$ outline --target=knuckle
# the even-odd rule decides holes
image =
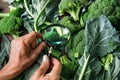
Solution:
[[[34,32],[29,33],[34,36],[35,34],[36,36],[36,32],[32,31]]]
[[[16,39],[15,39],[11,41],[11,44],[15,44],[16,43]]]
[[[20,49],[24,47],[24,42],[25,41],[21,40],[15,39],[17,40],[13,40],[11,43],[12,46],[17,46],[15,47]]]
[[[23,44],[24,40],[19,38],[17,39],[12,40],[11,44]]]
[[[17,41],[17,43],[15,44],[19,45],[20,48],[24,46],[24,41]]]
[[[30,33],[35,34],[37,33],[33,31]]]

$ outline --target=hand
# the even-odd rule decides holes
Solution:
[[[31,33],[24,36],[16,39],[11,42],[11,48],[9,60],[8,62],[0,72],[1,73],[0,76],[0,80],[8,80],[13,78],[17,76],[18,75],[27,68],[33,63],[40,53],[46,46],[47,45],[43,42],[37,46],[36,45],[36,38],[40,38],[43,37],[39,34],[35,32],[31,32]]]
[[[51,65],[50,62],[49,58],[45,55],[44,54],[43,59],[41,65],[33,75],[30,79],[31,80],[60,80],[60,77],[62,65],[61,64],[57,59],[53,58],[51,60]],[[51,67],[51,71],[48,73],[47,74],[48,69],[50,69]]]

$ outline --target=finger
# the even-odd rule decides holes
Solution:
[[[47,46],[45,42],[41,42],[32,52],[31,55],[31,59],[36,59],[45,47]]]
[[[40,38],[41,40],[42,36],[42,35],[36,32],[32,32],[24,36],[25,39],[27,43],[32,44],[35,40],[36,42],[36,38]]]
[[[50,74],[55,75],[60,75],[61,71],[62,65],[56,58],[52,58],[52,61],[53,67],[50,73]]]
[[[31,47],[33,50],[36,46],[36,41],[35,41],[31,44]]]
[[[42,34],[36,33],[37,34],[37,38],[42,39]]]
[[[42,35],[38,33],[35,34],[37,35],[33,37],[34,39],[27,42],[31,43],[31,48],[33,48],[33,50],[36,46],[36,38],[42,39]]]
[[[37,70],[35,73],[35,75],[41,76],[45,75],[45,74],[48,70],[50,66],[50,62],[48,56],[46,55],[44,55],[43,58],[41,65]]]
[[[36,42],[36,32],[32,32],[26,36],[26,42],[30,44],[32,44],[35,40]]]

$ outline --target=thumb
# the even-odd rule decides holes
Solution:
[[[38,69],[37,71],[39,72],[39,75],[44,75],[48,70],[50,66],[50,62],[48,56],[46,55],[44,55],[43,58],[41,65]]]

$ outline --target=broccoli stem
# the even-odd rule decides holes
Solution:
[[[76,14],[73,12],[71,12],[71,15],[75,21],[78,21],[79,19],[78,15],[74,15]]]
[[[79,21],[79,15],[81,8],[82,7],[75,9],[77,10],[72,9],[74,10],[69,10],[66,12],[70,13],[70,14],[73,18],[75,21]]]
[[[0,13],[0,17],[4,17],[9,16],[9,13]]]

